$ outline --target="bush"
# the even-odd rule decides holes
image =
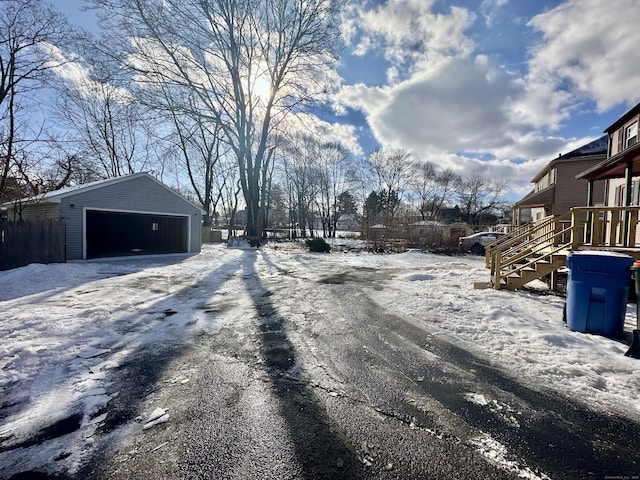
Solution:
[[[314,237],[314,238],[306,240],[306,244],[310,251],[313,252],[327,253],[331,251],[331,246],[322,238],[318,237]]]

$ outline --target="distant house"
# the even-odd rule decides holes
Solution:
[[[204,211],[147,173],[137,173],[131,175],[94,182],[51,192],[39,197],[20,200],[23,220],[64,219],[66,224],[66,256],[67,260],[138,254],[173,253],[195,253],[201,250],[201,227]],[[16,217],[12,209],[13,203],[7,203],[2,206],[7,208],[10,220]]]
[[[336,227],[338,231],[357,232],[361,230],[361,224],[358,213],[353,213],[351,214],[340,214],[337,222]]]
[[[531,181],[534,185],[534,190],[514,205],[514,218],[517,224],[524,224],[530,219],[535,221],[550,215],[562,215],[568,212],[573,207],[586,205],[587,199],[590,193],[588,184],[581,179],[575,178],[578,174],[602,162],[607,157],[608,137],[605,135],[564,155],[560,155],[546,164]],[[605,182],[596,182],[592,187],[591,193],[594,204],[599,205],[604,204],[605,196]]]
[[[404,238],[412,244],[431,245],[437,245],[439,246],[443,239],[445,224],[437,221],[421,220],[406,225],[402,234]]]

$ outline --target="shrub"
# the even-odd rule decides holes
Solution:
[[[314,238],[306,240],[306,244],[311,252],[318,252],[322,253],[326,252],[330,252],[331,246],[322,238],[318,237],[314,237]]]

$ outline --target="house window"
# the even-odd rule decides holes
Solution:
[[[617,133],[617,149],[616,153],[622,152],[623,148],[624,129],[620,128]]]
[[[632,184],[632,200],[631,205],[637,206],[640,205],[640,180],[634,180]]]
[[[152,230],[154,231],[158,231],[159,227],[158,223],[152,223]]]
[[[615,188],[614,199],[614,206],[623,206],[624,204],[624,200],[625,186],[621,185]]]
[[[638,139],[638,122],[636,122],[626,128],[626,133],[625,137],[626,141],[625,148],[627,148],[637,143]]]

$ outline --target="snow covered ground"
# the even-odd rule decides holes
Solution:
[[[357,268],[374,269],[389,278],[383,289],[371,290],[371,296],[385,308],[405,314],[431,331],[471,351],[531,385],[554,389],[591,405],[595,409],[640,420],[638,361],[624,356],[628,345],[603,337],[570,331],[562,321],[563,297],[531,293],[474,289],[474,283],[489,280],[483,258],[471,256],[449,257],[410,251],[404,254],[378,255],[349,250],[336,243],[331,254],[312,254],[288,243],[264,246],[267,256],[257,254],[254,249],[229,248],[225,245],[205,245],[200,255],[118,259],[50,265],[33,265],[0,273],[0,478],[6,465],[12,465],[9,473],[37,467],[55,458],[66,459],[70,470],[92,446],[94,430],[105,418],[104,407],[111,398],[107,393],[112,371],[134,352],[197,341],[197,334],[215,332],[223,325],[238,321],[241,312],[256,308],[247,294],[241,266],[244,255],[256,256],[256,273],[270,269],[295,270],[301,263],[312,265],[318,277]],[[80,427],[55,442],[33,442],[34,437],[56,423],[76,421]],[[141,423],[147,428],[170,419],[170,414],[157,407]],[[635,326],[635,305],[629,304],[626,317],[626,329]],[[222,299],[234,307],[211,314]],[[487,402],[483,397],[469,392],[468,402]]]

